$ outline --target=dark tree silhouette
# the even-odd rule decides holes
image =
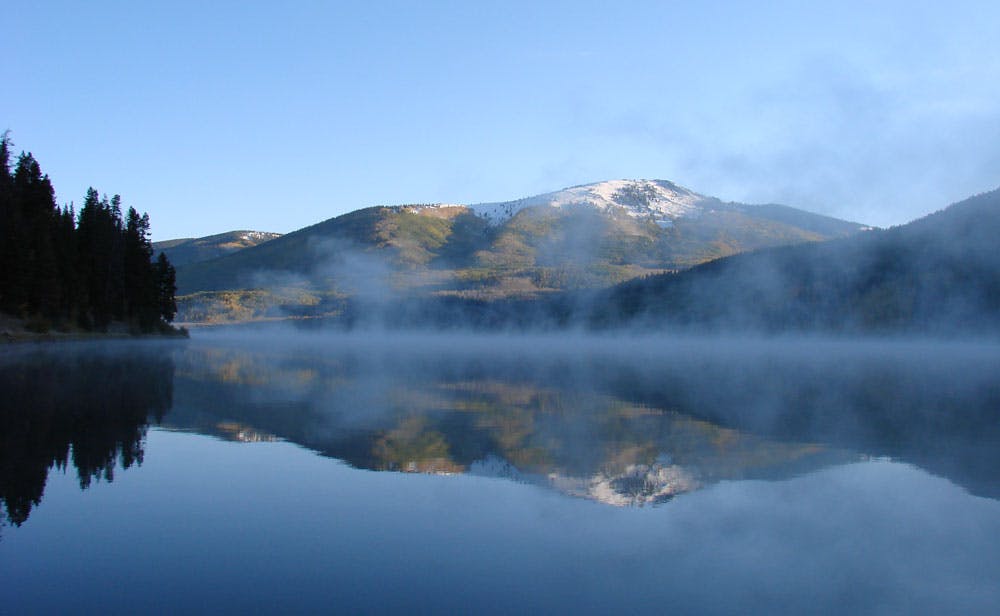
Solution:
[[[157,283],[157,299],[159,314],[167,323],[171,323],[177,311],[175,295],[177,289],[175,269],[164,253],[160,251],[155,268],[155,276]]]
[[[81,488],[86,488],[95,480],[112,480],[116,466],[126,469],[142,462],[144,437],[150,421],[159,422],[171,407],[174,367],[170,355],[137,351],[122,357],[106,356],[83,349],[60,354],[57,359],[41,351],[11,360],[0,361],[0,413],[0,522],[6,517],[13,525],[21,525],[42,499],[49,469],[75,467]]]
[[[176,309],[173,296],[176,289],[173,268],[165,259],[154,263],[149,217],[130,207],[123,218],[121,197],[101,197],[93,187],[88,190],[78,217],[71,206],[60,208],[56,205],[53,185],[31,153],[22,153],[11,172],[9,132],[0,137],[0,312],[26,319],[30,326],[43,330],[53,325],[64,327],[74,323],[83,328],[105,331],[114,322],[124,322],[132,332],[167,331]]]

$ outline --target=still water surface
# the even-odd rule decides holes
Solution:
[[[0,361],[0,504],[0,611],[6,613],[125,612],[621,612],[996,613],[1000,600],[1000,351],[993,345],[806,341],[388,336],[230,336],[201,336],[185,343],[77,344],[9,347]]]

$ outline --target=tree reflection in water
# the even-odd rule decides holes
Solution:
[[[40,505],[50,469],[75,468],[81,488],[88,488],[94,480],[112,481],[117,464],[126,469],[142,462],[144,437],[150,420],[159,423],[172,405],[174,366],[168,351],[159,345],[123,346],[113,351],[97,351],[89,344],[67,344],[58,348],[18,348],[8,353],[0,363],[0,467],[0,521],[5,516],[9,523],[19,526],[27,520],[33,507]]]
[[[49,469],[74,466],[82,487],[142,461],[146,427],[170,410],[168,426],[243,442],[287,440],[361,468],[382,471],[488,475],[543,485],[567,494],[619,505],[649,505],[724,480],[784,478],[871,456],[888,456],[939,473],[980,495],[997,495],[1000,389],[995,378],[1000,356],[994,347],[866,343],[773,343],[715,348],[708,342],[666,341],[661,347],[635,343],[618,354],[601,347],[540,352],[509,341],[512,348],[456,350],[446,341],[400,347],[321,337],[313,345],[294,338],[284,342],[191,340],[179,352],[167,344],[71,345],[12,349],[0,362],[0,500],[11,523],[20,525],[41,500]]]

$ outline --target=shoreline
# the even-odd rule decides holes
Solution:
[[[42,332],[33,331],[27,327],[27,320],[2,315],[0,319],[0,345],[33,343],[40,342],[60,342],[77,341],[154,339],[187,339],[191,336],[186,328],[172,326],[170,331],[139,333],[131,333],[123,323],[113,323],[107,332],[89,331],[78,329],[69,329],[61,331],[57,328]]]

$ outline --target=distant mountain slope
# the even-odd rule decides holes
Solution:
[[[658,275],[626,282],[600,296],[590,322],[603,326],[639,323],[662,326],[726,329],[947,332],[1000,329],[1000,189],[959,202],[944,210],[905,225],[820,244],[778,248],[717,260],[674,275]]]
[[[359,259],[368,254],[365,266],[379,267],[384,266],[415,267],[423,265],[436,258],[446,258],[463,237],[476,235],[476,230],[464,231],[465,224],[476,227],[481,235],[487,224],[471,214],[464,208],[434,208],[428,212],[413,208],[421,206],[378,206],[355,211],[293,232],[272,241],[215,260],[191,264],[178,268],[179,293],[213,290],[227,290],[273,286],[275,281],[308,282],[312,287],[336,287],[336,273],[345,273],[350,264],[340,267],[345,256]],[[451,237],[456,230],[459,237]]]
[[[172,263],[176,266],[212,259],[263,243],[282,236],[278,233],[244,230],[240,230],[198,238],[189,238],[177,239],[154,242],[153,247],[155,252],[165,252]]]
[[[266,287],[276,282],[306,284],[315,289],[335,289],[351,295],[363,281],[344,282],[367,270],[384,283],[406,293],[448,295],[476,298],[531,297],[564,289],[601,287],[645,274],[680,269],[746,250],[840,237],[865,228],[859,225],[782,206],[724,203],[664,181],[620,180],[582,186],[512,202],[470,205],[435,204],[364,208],[308,227],[269,242],[209,261],[190,263],[177,269],[180,294]]]
[[[669,228],[682,219],[692,220],[709,213],[721,211],[739,212],[755,218],[794,226],[808,232],[831,236],[845,235],[857,231],[861,225],[778,205],[750,205],[735,203],[725,203],[713,197],[707,197],[666,180],[613,180],[568,188],[563,190],[509,202],[476,204],[469,206],[474,212],[496,224],[502,224],[524,209],[539,206],[562,209],[582,207],[593,210],[623,214],[637,221],[652,221],[662,228]]]

